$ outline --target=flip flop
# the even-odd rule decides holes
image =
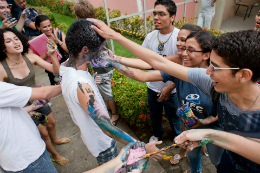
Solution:
[[[53,146],[65,144],[70,142],[70,139],[68,138],[61,138],[63,139],[60,143],[56,144],[52,143]]]
[[[111,122],[115,127],[119,121],[121,117],[120,114],[118,118],[118,119]],[[115,115],[117,114],[114,114],[111,116]]]
[[[63,157],[61,160],[55,160],[52,156],[51,159],[52,161],[57,163],[58,164],[62,166],[67,164],[69,161],[69,160]],[[66,163],[62,164],[61,162],[65,161],[66,159]]]
[[[190,173],[190,169],[186,170],[182,173]],[[202,173],[202,172],[203,171],[199,172]]]
[[[176,154],[170,159],[170,163],[173,165],[178,164],[181,159],[186,157],[186,155],[182,157],[178,154]],[[173,157],[173,161],[172,159]],[[177,162],[174,162],[175,161]]]

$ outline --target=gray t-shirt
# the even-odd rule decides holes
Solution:
[[[202,12],[210,11],[215,12],[215,4],[212,8],[212,4],[213,0],[202,0],[201,11]]]
[[[220,93],[217,108],[217,112],[221,129],[224,131],[236,134],[246,137],[248,137],[260,139],[260,110],[250,111],[244,111],[235,106],[229,98],[227,93]],[[198,87],[205,95],[211,99],[214,91],[214,87],[210,78],[206,73],[206,69],[194,68],[189,68],[188,73],[189,82]],[[260,165],[257,164],[241,156],[229,151],[229,154],[231,157],[232,162],[234,162],[235,168],[237,170],[241,170],[245,172],[258,172],[260,169]]]

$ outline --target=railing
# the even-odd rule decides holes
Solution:
[[[115,18],[111,19],[109,18],[109,14],[106,0],[103,0],[106,14],[107,22],[108,26],[110,26],[110,23],[116,21],[127,18],[134,16],[143,14],[144,16],[144,20],[145,34],[147,34],[146,17],[146,13],[152,12],[155,9],[146,10],[146,0],[143,0],[143,11],[141,12],[135,13],[128,15]],[[176,6],[184,4],[184,9],[183,18],[187,17],[186,16],[186,4],[194,1],[192,0],[184,0],[184,2],[176,3]],[[114,46],[112,38],[110,41],[111,43],[111,48],[114,53]]]

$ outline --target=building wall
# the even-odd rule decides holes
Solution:
[[[107,6],[112,10],[120,10],[122,14],[131,14],[136,13],[140,11],[142,11],[143,5],[143,1],[141,0],[107,0]],[[194,17],[195,7],[196,4],[192,2],[186,5],[186,18],[192,18]],[[177,10],[176,21],[183,18],[184,6],[185,5],[179,5],[178,7],[177,5]],[[146,10],[149,10],[154,8],[154,4],[156,0],[146,0]],[[104,6],[103,0],[89,0],[92,4],[95,7]],[[184,2],[184,0],[175,0],[174,3]],[[75,2],[78,0],[67,0],[71,2]]]

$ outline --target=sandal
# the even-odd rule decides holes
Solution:
[[[68,138],[62,138],[62,141],[60,143],[56,144],[52,143],[53,146],[65,144],[70,142],[70,139]]]
[[[176,154],[170,159],[170,163],[173,165],[178,164],[181,159],[186,157],[186,155],[182,157],[181,158],[180,154]]]
[[[57,163],[58,164],[62,166],[67,164],[69,161],[69,160],[63,157],[61,160],[55,160],[52,156],[51,159],[52,161]],[[64,163],[62,163],[63,161],[67,161]]]
[[[190,173],[191,171],[189,168],[188,170],[186,170],[182,173]],[[202,173],[202,172],[203,171],[199,172]]]
[[[112,116],[118,115],[119,117],[115,120],[110,122],[115,126],[116,126],[119,121],[121,117],[120,115],[116,114],[112,114]],[[111,119],[112,121],[112,118]]]

